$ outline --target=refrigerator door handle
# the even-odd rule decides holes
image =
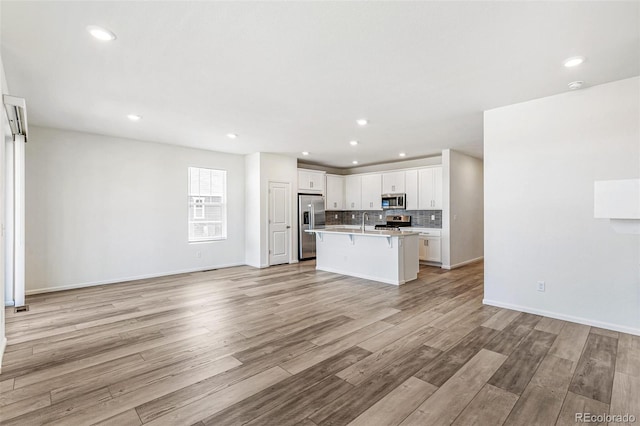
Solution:
[[[312,231],[315,227],[315,217],[313,204],[311,204],[309,205],[310,209],[310,228]]]

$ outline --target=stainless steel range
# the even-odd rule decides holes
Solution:
[[[411,227],[411,216],[407,215],[396,215],[394,216],[390,215],[386,217],[386,224],[375,225],[375,229],[384,229],[399,230],[403,227]]]

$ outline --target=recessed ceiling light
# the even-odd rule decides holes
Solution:
[[[237,134],[233,133],[228,133],[226,136],[231,139],[235,139],[239,136]]]
[[[86,27],[86,28],[89,33],[95,38],[101,41],[112,41],[117,38],[115,34],[111,31],[107,29],[94,25],[90,25]]]
[[[141,115],[133,114],[128,114],[127,117],[130,120],[135,122],[141,120],[142,116]]]
[[[571,90],[576,90],[581,89],[584,83],[583,81],[575,81],[569,83],[568,86]]]
[[[577,66],[581,64],[585,61],[586,58],[582,56],[575,56],[567,59],[563,62],[564,66],[569,68]]]
[[[350,145],[354,146],[358,145],[359,142],[356,140],[352,140],[348,143],[350,143]]]
[[[303,156],[308,156],[309,154],[310,153],[305,151],[303,152],[302,153]]]
[[[366,126],[368,124],[368,120],[366,119],[358,119],[357,122],[358,125],[361,126]]]
[[[399,155],[401,157],[405,157],[406,155],[406,153],[402,152],[400,152]]]
[[[354,165],[359,163],[357,162],[359,161],[355,160],[351,162],[353,163],[351,164],[355,164]]]

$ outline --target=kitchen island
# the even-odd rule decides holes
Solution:
[[[417,278],[419,268],[418,247],[418,232],[387,230],[358,230],[338,228],[325,228],[305,231],[316,234],[316,269],[331,272],[397,285],[403,284]]]

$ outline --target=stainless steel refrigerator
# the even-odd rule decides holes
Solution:
[[[312,259],[316,257],[316,237],[314,233],[307,233],[306,230],[312,229],[325,228],[325,206],[324,197],[320,195],[309,195],[299,194],[298,199],[298,209],[299,215],[298,222],[299,226],[298,235],[299,260]]]

